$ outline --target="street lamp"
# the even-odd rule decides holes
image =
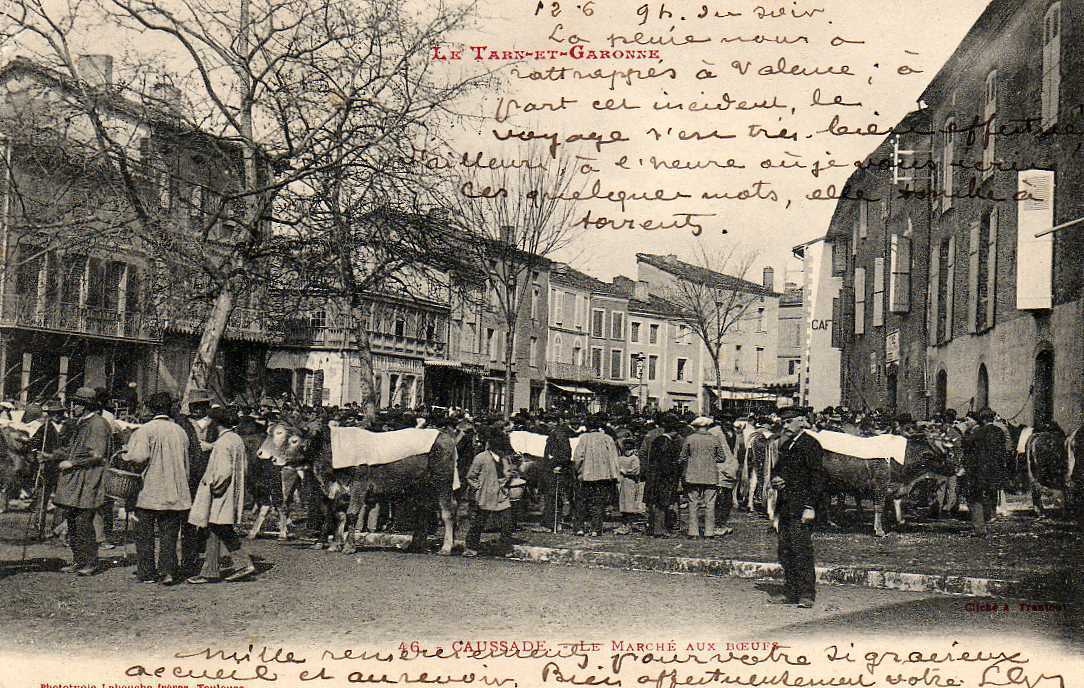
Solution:
[[[644,383],[644,367],[645,357],[643,353],[637,353],[632,356],[635,361],[635,376],[637,380],[639,407],[642,412],[645,407],[645,403],[644,394],[645,390]]]

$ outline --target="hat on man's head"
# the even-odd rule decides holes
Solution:
[[[156,414],[167,414],[172,410],[173,400],[168,392],[161,391],[153,394],[145,401],[146,405],[150,412]]]
[[[44,413],[42,408],[39,404],[31,403],[26,406],[22,417],[21,422],[26,423],[31,423],[43,417]]]
[[[237,415],[232,409],[220,407],[211,408],[207,416],[217,424],[228,428],[237,425],[238,421]]]
[[[188,405],[204,403],[209,403],[213,401],[213,395],[208,390],[200,388],[194,388],[189,394]]]
[[[784,421],[788,421],[795,418],[804,417],[805,415],[799,408],[793,407],[790,407],[779,410],[777,414],[780,419]]]
[[[710,427],[714,421],[710,418],[703,416],[699,416],[693,420],[690,425],[695,428],[699,428]]]
[[[56,399],[48,401],[44,406],[43,411],[47,413],[55,413],[67,411],[63,403]]]
[[[73,402],[88,403],[88,402],[93,403],[98,401],[99,399],[97,391],[90,387],[84,386],[78,388],[75,393],[70,396],[70,400]]]

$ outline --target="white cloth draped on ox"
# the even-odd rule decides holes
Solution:
[[[525,431],[511,431],[509,435],[510,444],[516,453],[542,458],[545,454],[545,447],[548,439],[546,435],[539,434]],[[569,438],[571,449],[574,454],[579,438],[574,436]]]
[[[816,439],[824,450],[846,456],[865,459],[890,459],[900,464],[904,464],[907,446],[907,440],[904,436],[887,434],[869,437],[864,437],[825,430],[819,431],[805,430]]]
[[[434,429],[406,429],[379,433],[353,427],[336,427],[331,427],[332,468],[337,469],[366,465],[370,466],[383,465],[399,461],[411,456],[429,454],[440,433]],[[453,489],[458,489],[460,485],[458,471],[454,472]],[[457,463],[453,460],[453,467]]]

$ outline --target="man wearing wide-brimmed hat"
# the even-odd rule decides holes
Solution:
[[[187,415],[177,414],[173,419],[187,435],[189,446],[188,452],[189,464],[188,482],[190,495],[194,498],[200,482],[206,470],[212,445],[217,437],[208,417],[213,397],[209,391],[196,387],[188,393]],[[181,548],[182,552],[181,565],[186,572],[193,573],[198,567],[199,554],[204,551],[208,531],[197,529],[186,521],[182,524],[181,539]]]
[[[68,527],[68,541],[73,554],[73,563],[61,569],[65,572],[74,572],[84,576],[93,575],[99,571],[98,546],[93,523],[95,513],[105,503],[104,480],[105,467],[112,450],[112,433],[108,422],[98,414],[98,396],[93,388],[81,387],[70,397],[72,415],[77,419],[73,437],[67,447],[66,458],[58,464],[59,476],[54,503],[66,509],[65,516]]]
[[[59,474],[57,466],[62,457],[56,455],[61,442],[61,427],[67,410],[63,404],[57,400],[52,400],[44,405],[41,410],[45,415],[30,441],[30,450],[35,454],[38,463],[32,522],[37,534],[37,539],[44,539],[48,506],[56,487]],[[52,527],[56,527],[62,515],[61,510],[55,510]]]

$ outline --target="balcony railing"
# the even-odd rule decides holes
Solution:
[[[340,324],[322,326],[318,325],[298,325],[290,326],[285,333],[284,341],[288,344],[302,346],[310,346],[343,349],[349,349],[355,347],[355,339],[352,327]],[[446,343],[436,340],[377,332],[370,332],[370,347],[376,353],[402,353],[430,357],[444,356]]]
[[[5,326],[21,326],[61,332],[144,340],[157,340],[162,336],[156,320],[142,313],[120,311],[65,302],[46,303],[35,295],[4,294],[0,322]]]
[[[229,338],[261,342],[270,342],[278,339],[278,335],[269,328],[266,321],[266,313],[257,308],[235,307],[228,322],[225,335]],[[173,310],[174,315],[165,320],[167,329],[188,334],[200,334],[206,323],[206,315],[210,308],[209,304],[186,304]],[[169,305],[164,305],[164,310],[169,311]]]
[[[560,362],[548,361],[546,364],[546,377],[552,379],[580,382],[600,381],[602,378],[595,370],[588,366]]]

